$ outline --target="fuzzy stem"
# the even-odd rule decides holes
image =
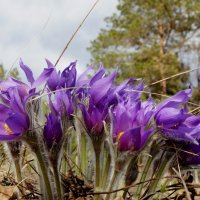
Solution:
[[[159,182],[162,175],[166,166],[169,161],[170,160],[168,156],[165,156],[161,163],[159,168],[156,173],[155,178],[155,179],[151,185],[149,189],[148,193],[151,193],[155,191],[157,187],[158,183]]]
[[[106,160],[106,161],[104,170],[103,175],[101,187],[104,189],[106,188],[106,183],[108,178],[111,161],[111,157],[109,153]]]
[[[56,186],[57,196],[58,200],[62,200],[62,190],[60,181],[60,177],[58,169],[58,167],[56,166],[53,167],[54,173],[55,184]]]
[[[23,181],[22,176],[21,169],[18,157],[16,160],[14,157],[14,164],[16,176],[17,178],[17,182],[19,185],[18,184],[20,194],[23,194],[23,190],[22,179]]]
[[[119,174],[119,171],[117,170],[115,170],[113,175],[111,181],[108,191],[108,192],[112,190],[114,185],[115,185],[115,183]],[[110,200],[110,193],[108,193],[105,199],[106,200]]]
[[[100,151],[97,149],[95,149],[95,164],[96,168],[95,179],[95,183],[96,185],[95,186],[98,191],[100,184]],[[99,200],[99,195],[96,195],[95,198],[95,200]]]
[[[45,184],[47,194],[48,198],[48,200],[53,200],[53,196],[51,187],[48,175],[47,169],[45,165],[45,163],[43,159],[43,157],[40,151],[35,151],[36,156],[40,167],[43,178],[43,180]]]
[[[97,191],[99,190],[100,180],[100,147],[98,145],[94,145],[95,161],[95,167],[96,167],[95,171],[96,169],[95,174],[95,187]],[[95,198],[95,200],[99,200],[99,195],[96,195]]]
[[[81,170],[84,175],[86,175],[86,165],[87,161],[86,158],[87,160],[86,153],[86,137],[82,132],[81,137]]]
[[[71,155],[71,137],[67,137],[69,138],[65,141],[64,142],[62,149],[63,147],[63,154],[61,161],[61,170],[63,174],[66,174],[67,170],[67,163],[66,159],[68,159],[63,155],[67,154],[67,155]]]

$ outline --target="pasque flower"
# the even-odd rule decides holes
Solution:
[[[48,79],[47,84],[50,90],[53,91],[59,88],[70,88],[75,86],[76,82],[76,62],[73,62],[61,72],[59,71],[57,72],[55,67],[50,61],[46,60],[47,64],[49,68],[53,68],[54,69],[52,73],[51,74]]]
[[[130,92],[125,91],[128,90],[134,89],[143,90],[143,83],[136,85],[131,85],[136,79],[130,79],[126,81],[119,85],[114,85],[113,82],[117,74],[115,71],[111,75],[107,76],[104,67],[101,65],[99,69],[94,76],[89,79],[87,75],[91,71],[93,70],[92,66],[87,69],[77,80],[77,86],[82,87],[77,89],[76,91],[81,101],[86,103],[79,103],[79,108],[81,109],[83,117],[88,133],[93,134],[103,134],[103,121],[108,122],[108,116],[109,108],[115,106],[118,102],[118,96],[123,97],[127,96],[127,93],[130,93],[129,97],[134,100],[139,99],[140,93]]]
[[[89,80],[85,79],[81,76],[78,82],[80,87],[81,82],[84,86],[88,86],[88,88],[82,88],[78,89],[77,93],[81,96],[81,101],[83,102],[79,104],[79,108],[81,109],[86,128],[87,128],[87,132],[91,135],[93,134],[97,135],[101,135],[103,132],[103,121],[106,121],[108,116],[108,101],[105,101],[108,99],[109,93],[108,93],[112,86],[112,84],[116,75],[116,72],[115,72],[108,76],[105,76],[105,71],[103,67],[101,66],[97,73]]]
[[[91,135],[96,134],[94,135],[99,135],[103,133],[103,121],[106,121],[108,116],[108,102],[106,102],[106,100],[109,94],[109,91],[113,83],[114,79],[116,75],[116,72],[113,72],[111,75],[107,76],[105,75],[105,71],[103,67],[101,66],[97,73],[89,80],[85,79],[85,81],[83,81],[84,79],[82,75],[81,77],[78,81],[79,87],[81,82],[82,82],[83,86],[87,86],[89,88],[85,88],[79,89],[76,92],[79,96],[81,103],[79,103],[79,108],[81,109],[84,122],[87,129],[87,132]]]
[[[36,95],[36,87],[45,82],[53,70],[52,68],[44,69],[40,76],[35,80],[32,72],[28,66],[24,65],[20,59],[20,66],[26,74],[27,79],[30,84],[29,85],[22,82],[11,77],[4,81],[0,81],[0,89],[1,87],[0,97],[2,102],[0,105],[0,110],[1,114],[0,119],[0,140],[11,140],[19,138],[20,136],[28,130],[30,124],[28,114],[26,110],[26,106],[28,99],[32,96]]]
[[[49,105],[51,110],[55,115],[60,116],[65,116],[69,119],[71,119],[74,112],[74,97],[71,92],[72,91],[65,90],[67,91],[62,90],[58,91],[57,90],[53,96],[54,98],[52,101],[52,95],[49,96]]]
[[[10,140],[15,139],[20,136],[29,128],[29,118],[27,113],[26,112],[26,103],[28,99],[28,97],[33,94],[32,93],[28,93],[28,90],[22,86],[17,85],[9,88],[8,87],[6,91],[2,91],[0,95],[3,103],[1,104],[0,105],[0,110],[1,114],[0,121],[1,126],[0,127],[1,132],[0,136],[0,140]]]
[[[186,103],[189,99],[191,97],[192,91],[191,89],[186,89],[186,90],[178,92],[177,94],[167,99],[158,105],[154,118],[157,126],[161,133],[162,134],[166,137],[172,140],[190,142],[196,144],[198,144],[197,138],[199,138],[200,136],[200,123],[198,120],[194,120],[194,116],[193,115],[188,113],[185,105]]]
[[[61,125],[61,121],[60,117],[55,115],[52,113],[50,113],[50,114],[46,116],[47,121],[46,122],[44,127],[44,131],[43,133],[45,141],[49,150],[50,149],[54,146],[52,145],[56,145],[60,144],[61,140],[63,136]]]
[[[155,107],[153,102],[151,98],[146,102],[142,103],[139,99],[134,101],[130,95],[128,98],[124,100],[124,99],[120,101],[116,107],[111,111],[112,121],[112,130],[113,142],[117,144],[119,151],[136,151],[142,149],[147,141],[149,137],[153,132],[154,128],[150,126],[148,126],[152,116],[154,113]]]
[[[184,166],[195,165],[200,165],[200,147],[199,143],[198,145],[190,143],[186,144],[184,144],[181,146],[182,150],[180,150],[179,154],[179,158],[180,164]]]

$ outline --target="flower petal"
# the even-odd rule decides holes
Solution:
[[[158,112],[155,119],[158,126],[171,127],[178,124],[178,125],[184,121],[188,116],[189,115],[182,112],[184,111],[174,108],[164,108]]]
[[[162,108],[169,107],[177,108],[181,105],[185,103],[191,98],[192,94],[192,90],[191,89],[187,89],[179,92],[175,95],[167,99],[158,105],[157,110],[158,113]]]
[[[91,98],[94,104],[97,104],[107,93],[112,85],[114,79],[116,75],[116,72],[113,73],[109,76],[96,81],[92,86],[90,90]]]
[[[5,121],[6,123],[12,131],[12,132],[17,134],[21,134],[28,130],[29,126],[29,121],[27,116],[19,113],[14,113],[10,114],[9,118]]]
[[[32,85],[32,88],[34,88],[38,86],[39,86],[46,81],[47,81],[47,80],[52,73],[55,69],[56,68],[45,68],[41,74],[34,82]]]
[[[139,127],[136,128],[128,130],[122,134],[122,136],[117,140],[119,140],[118,143],[118,147],[119,151],[135,151],[140,149],[141,139],[141,132],[140,134],[141,128]]]
[[[33,84],[35,80],[33,76],[33,74],[30,68],[22,62],[21,58],[20,60],[20,63],[19,64],[21,68],[24,72],[27,78],[28,82],[30,82],[31,86]]]

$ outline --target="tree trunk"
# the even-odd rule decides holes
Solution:
[[[160,60],[159,58],[160,73],[161,79],[164,79],[165,78],[164,73],[164,52],[165,54],[164,47],[164,34],[163,25],[160,24],[159,27],[160,44]],[[164,80],[160,83],[161,85],[161,92],[162,94],[166,94],[166,80]]]

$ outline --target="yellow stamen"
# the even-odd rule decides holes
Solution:
[[[117,137],[117,141],[118,143],[120,139],[124,133],[124,131],[123,131],[119,133]]]
[[[13,134],[13,132],[6,123],[5,125],[4,123],[4,129],[5,129],[7,133],[12,134]]]

